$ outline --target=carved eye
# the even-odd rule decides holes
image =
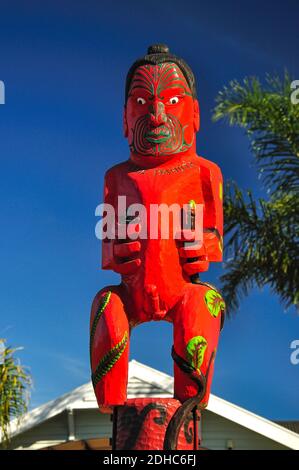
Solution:
[[[179,98],[176,96],[171,98],[170,97],[169,103],[173,105],[178,103],[179,102]]]
[[[142,105],[146,103],[146,100],[140,97],[138,97],[136,101],[137,101],[137,103]]]

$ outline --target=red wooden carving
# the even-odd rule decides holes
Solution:
[[[219,167],[215,163],[196,155],[196,134],[199,129],[199,110],[193,73],[184,61],[169,53],[168,48],[162,45],[150,46],[146,56],[133,64],[128,74],[126,88],[126,102],[124,110],[124,133],[128,140],[130,149],[130,158],[108,170],[105,177],[104,202],[114,208],[117,218],[115,226],[116,238],[111,237],[102,241],[102,268],[113,270],[121,275],[121,285],[104,287],[96,296],[92,306],[90,327],[91,331],[90,350],[93,386],[100,407],[118,406],[127,404],[127,386],[130,331],[142,322],[165,320],[173,324],[174,336],[172,354],[174,361],[174,398],[185,405],[185,415],[177,419],[177,425],[181,427],[189,412],[187,408],[204,407],[208,403],[218,339],[224,316],[224,301],[215,287],[200,281],[199,273],[209,270],[209,263],[222,260],[223,217],[222,212],[222,176]],[[149,235],[151,224],[151,208],[153,204],[178,205],[182,208],[188,206],[190,211],[185,211],[167,240],[160,237],[163,217],[157,223],[158,237],[154,238]],[[196,239],[194,218],[195,208],[203,206],[203,244]],[[141,204],[146,212],[135,219],[129,209],[133,204]],[[140,439],[150,447],[150,431],[143,428]],[[119,196],[125,196],[125,215],[120,214]],[[182,232],[181,221],[184,217],[190,221],[189,229]],[[125,227],[128,231],[125,239],[119,237]],[[175,411],[170,405],[167,409],[168,415]],[[126,412],[126,406],[122,411],[118,408],[119,417]],[[124,442],[125,436],[118,437],[118,442]],[[140,411],[140,404],[136,404],[136,411]],[[152,426],[156,426],[155,421],[150,420]],[[147,426],[147,418],[142,426]]]
[[[171,419],[182,403],[176,399],[166,398],[138,398],[128,400],[126,406],[117,407],[115,411],[114,428],[115,441],[114,446],[115,450],[146,450],[150,449],[157,450],[163,450],[166,432]],[[194,422],[198,426],[199,419],[199,415],[195,416],[190,412],[186,417],[179,431],[177,443],[177,450],[194,450]]]

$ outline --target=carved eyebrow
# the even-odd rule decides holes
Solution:
[[[130,89],[129,96],[132,95],[136,95],[136,96],[141,93],[146,94],[152,94],[148,92],[150,91],[144,87],[140,85],[136,84],[136,86],[134,86]]]
[[[191,96],[186,90],[176,87],[170,87],[169,89],[161,90],[161,94],[157,96],[159,97],[158,98],[162,100],[167,99],[167,100],[175,96],[183,98],[185,95]],[[130,97],[137,98],[142,95],[145,99],[149,101],[153,101],[156,97],[154,95],[150,94],[143,88],[139,86],[136,86],[134,90],[130,93],[128,94],[128,98]],[[140,93],[137,91],[140,90]]]
[[[168,88],[163,90],[165,95],[170,96],[176,96],[176,95],[180,96],[184,96],[189,93],[184,89],[176,86],[171,86]]]
[[[177,94],[183,95],[192,96],[192,94],[184,84],[179,84],[175,81],[174,80],[172,85],[171,82],[165,86],[158,86],[158,94],[164,93],[168,91],[172,93]]]
[[[154,96],[154,95],[148,93],[148,91],[143,88],[139,86],[137,87],[135,87],[135,88],[132,92],[128,94],[128,98],[133,97],[131,98],[135,98],[142,97],[148,101],[153,101],[155,97]],[[140,92],[137,91],[140,90]]]

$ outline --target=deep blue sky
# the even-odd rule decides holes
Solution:
[[[189,62],[197,76],[202,125],[198,138],[198,153],[216,162],[221,166],[225,178],[233,178],[244,188],[253,188],[256,194],[261,194],[261,187],[248,150],[248,141],[241,131],[228,128],[224,123],[212,124],[210,119],[216,93],[232,79],[252,75],[264,77],[265,73],[282,73],[285,67],[299,80],[298,48],[298,2],[288,0],[275,2],[203,1],[124,2],[68,1],[19,2],[2,0],[0,4],[0,79],[6,84],[6,104],[0,107],[0,208],[1,214],[0,259],[0,337],[6,337],[11,344],[25,348],[19,355],[23,363],[30,367],[35,386],[32,396],[32,407],[43,403],[89,380],[88,341],[89,310],[93,296],[104,285],[118,281],[118,275],[100,271],[100,243],[94,235],[96,205],[101,201],[104,170],[128,156],[128,148],[121,131],[125,76],[129,66],[153,42],[163,42]],[[212,392],[219,396],[273,419],[299,419],[299,367],[290,364],[290,342],[299,338],[298,317],[292,309],[285,314],[277,298],[266,289],[262,292],[254,291],[242,303],[239,313],[227,322],[221,338]],[[171,374],[171,325],[154,323],[141,326],[132,335],[131,357]],[[222,268],[219,264],[205,278],[216,282]]]

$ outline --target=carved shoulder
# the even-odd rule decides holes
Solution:
[[[117,164],[107,170],[105,174],[105,184],[108,186],[117,187],[117,182],[118,180],[123,178],[128,172],[130,167],[130,163],[129,161],[125,161]]]
[[[206,159],[202,157],[199,157],[199,165],[204,171],[204,173],[209,174],[211,179],[218,179],[216,180],[222,179],[222,174],[220,169],[218,165],[214,162],[210,160]]]

